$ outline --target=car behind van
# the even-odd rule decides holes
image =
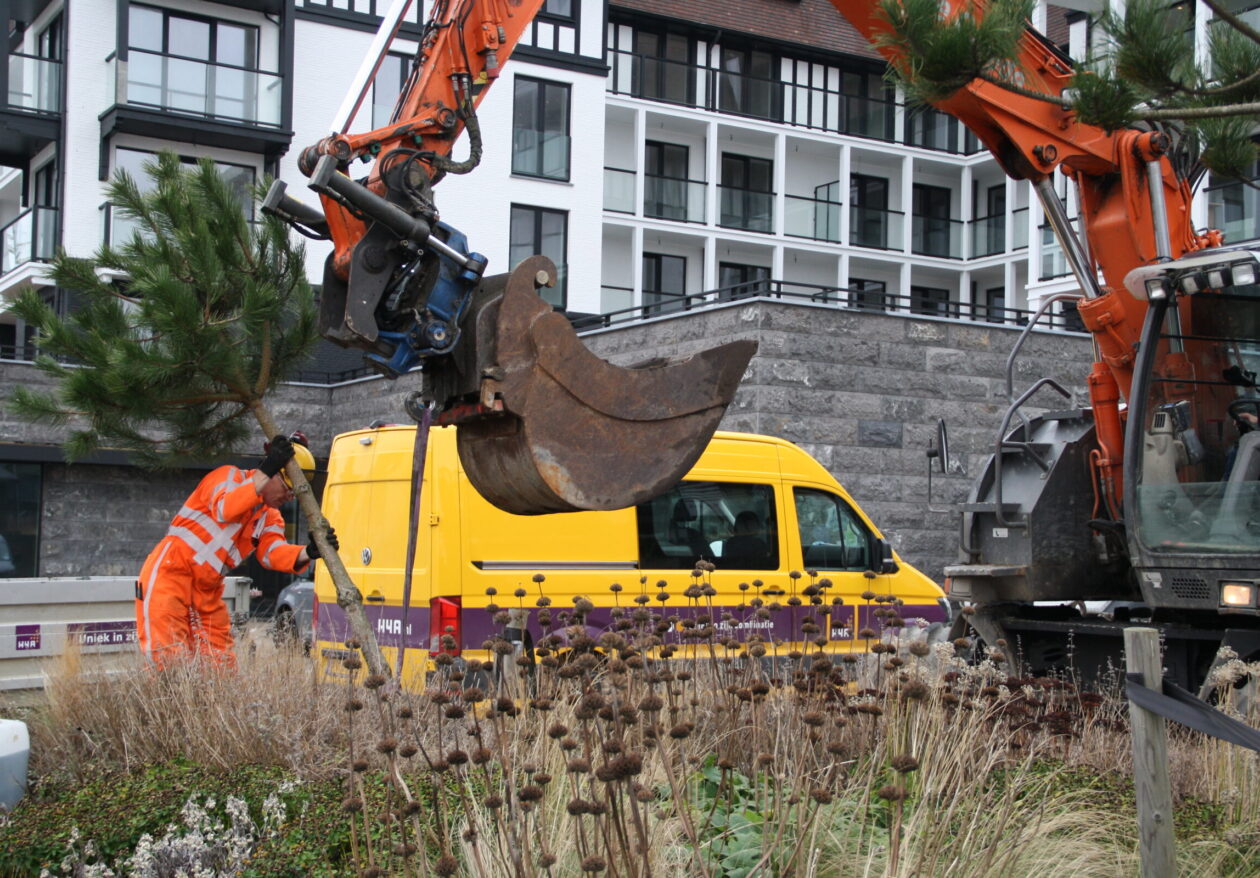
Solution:
[[[718,432],[685,479],[667,493],[634,508],[533,516],[512,516],[480,497],[461,469],[453,428],[433,429],[428,443],[410,603],[404,615],[402,601],[415,427],[389,426],[338,435],[331,451],[322,509],[340,537],[340,554],[364,598],[366,610],[391,665],[399,644],[407,644],[407,676],[427,671],[430,651],[486,660],[486,640],[505,633],[505,624],[488,605],[513,612],[507,637],[530,644],[549,632],[571,632],[562,624],[578,596],[595,604],[584,621],[593,636],[613,625],[613,608],[646,608],[671,624],[665,641],[699,625],[712,624],[721,639],[760,639],[780,650],[821,638],[828,652],[864,652],[881,637],[943,634],[949,609],[937,584],[897,556],[874,523],[823,466],[794,444],[768,436]],[[327,570],[322,564],[316,574],[315,647],[328,675],[342,675],[348,627]],[[899,616],[906,624],[890,633],[878,604],[863,593],[900,598]],[[442,634],[451,633],[455,645],[443,647]]]

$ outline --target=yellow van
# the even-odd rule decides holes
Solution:
[[[806,640],[832,652],[864,652],[881,637],[943,636],[949,610],[940,587],[898,557],[853,499],[820,464],[793,443],[766,436],[718,432],[689,474],[673,490],[635,508],[519,517],[485,502],[465,476],[457,454],[455,428],[433,429],[429,439],[409,608],[404,619],[402,598],[415,427],[388,426],[342,434],[333,441],[322,509],[339,534],[341,551],[391,665],[403,640],[408,650],[404,678],[429,670],[429,650],[486,660],[486,640],[505,633],[504,610],[513,611],[506,636],[529,647],[546,633],[573,632],[564,622],[579,596],[595,604],[584,623],[594,637],[637,607],[662,616],[681,639],[702,615],[723,640],[761,640],[783,655]],[[318,565],[313,647],[328,676],[341,676],[348,627],[326,568]],[[897,611],[862,594],[899,597]],[[442,633],[452,633],[455,647],[442,646]]]

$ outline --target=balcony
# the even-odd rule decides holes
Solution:
[[[904,212],[854,205],[850,205],[850,241],[851,245],[887,250],[904,250]]]
[[[1061,247],[1051,228],[1048,224],[1044,224],[1040,226],[1041,242],[1041,254],[1039,276],[1039,280],[1048,280],[1069,275],[1071,270]]]
[[[1028,225],[1029,209],[1025,207],[1016,209],[1012,213],[1012,236],[1011,249],[1015,251],[1028,248]]]
[[[956,259],[962,258],[962,241],[965,224],[961,220],[912,215],[912,252],[916,254]]]
[[[840,223],[842,203],[823,199],[787,195],[785,201],[784,235],[836,243],[840,242]]]
[[[673,220],[694,223],[706,223],[706,182],[650,174],[646,174],[644,180],[644,215],[649,218]]]
[[[191,142],[277,157],[287,150],[293,132],[282,129],[285,122],[284,98],[287,85],[283,76],[275,73],[189,59],[131,48],[123,58],[113,57],[113,93],[116,104],[101,117],[102,137],[122,132],[170,140]]]
[[[635,171],[616,168],[604,167],[604,186],[603,207],[605,211],[630,214],[635,214]]]
[[[1005,230],[1005,214],[996,214],[973,220],[970,224],[971,239],[970,244],[971,248],[970,254],[973,259],[1002,253],[1006,251]]]
[[[720,216],[718,224],[723,227],[757,232],[774,233],[774,193],[727,186],[719,186]]]
[[[729,73],[712,66],[644,55],[609,47],[610,68],[606,88],[609,93],[740,116],[771,120],[795,126],[893,142],[897,105],[894,101],[851,95],[814,84],[799,84],[742,73]]]
[[[6,103],[0,110],[0,165],[19,167],[26,165],[35,154],[57,139],[59,133],[63,69],[62,62],[18,53],[9,53],[6,69]]]
[[[22,265],[32,262],[44,262],[54,257],[58,243],[59,211],[51,207],[34,207],[24,211],[0,230],[0,275],[5,275]]]

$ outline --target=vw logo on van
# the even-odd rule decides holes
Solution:
[[[363,565],[366,566],[370,565],[372,557],[372,552],[370,547],[364,547],[361,552],[361,557]]]

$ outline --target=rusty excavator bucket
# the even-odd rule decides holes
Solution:
[[[669,489],[691,468],[709,442],[757,347],[754,341],[736,341],[686,357],[621,368],[589,352],[568,321],[537,294],[536,287],[555,283],[556,268],[548,258],[536,255],[522,262],[512,273],[482,280],[463,323],[463,342],[453,354],[430,361],[425,368],[425,396],[439,404],[438,423],[458,423],[458,449],[462,465],[477,490],[492,504],[515,514],[617,509],[639,504]]]

